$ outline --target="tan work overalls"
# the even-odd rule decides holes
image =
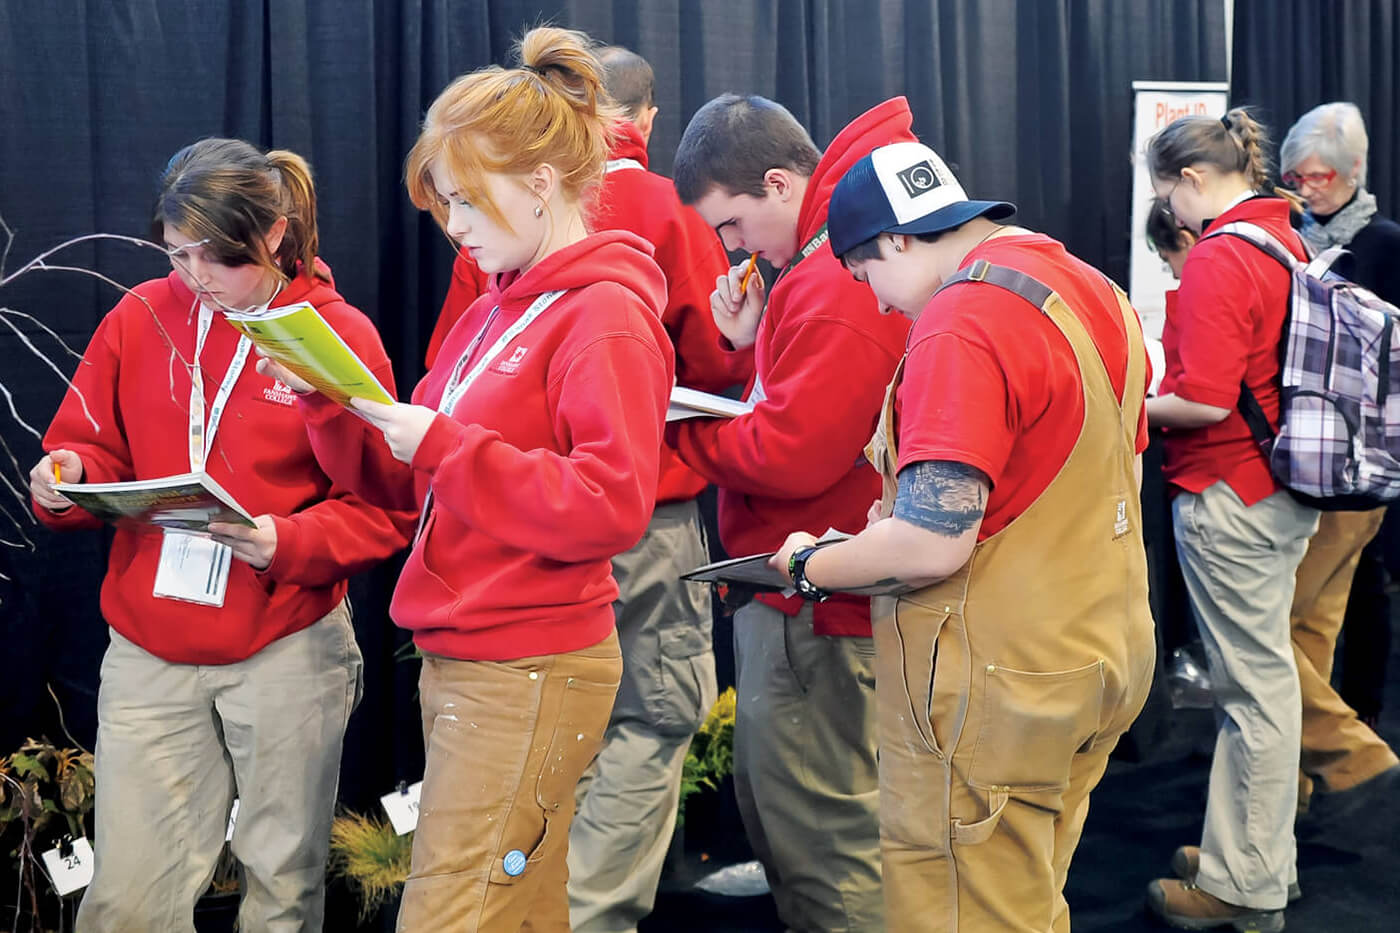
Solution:
[[[1143,397],[1145,353],[1135,313],[1119,290],[1118,301],[1130,347],[1124,400],[1120,405],[1092,338],[1060,297],[1028,277],[978,261],[962,277],[1003,285],[1038,305],[1072,345],[1083,383],[1085,414],[1080,436],[1058,475],[1034,503],[1000,532],[977,544],[968,562],[951,578],[903,597],[877,597],[872,605],[880,734],[880,814],[887,923],[890,933],[1068,931],[1070,915],[1061,890],[1087,814],[1088,795],[1106,769],[1109,753],[1145,703],[1156,659],[1135,467],[1135,441]],[[905,368],[902,361],[888,390],[882,418],[867,453],[882,474],[884,515],[891,512],[896,491],[895,395]]]

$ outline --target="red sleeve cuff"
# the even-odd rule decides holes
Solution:
[[[466,427],[441,413],[437,413],[411,461],[411,467],[416,470],[431,473],[460,445]]]
[[[1178,380],[1173,393],[1187,401],[1233,410],[1237,407],[1241,392],[1239,385],[1227,388],[1216,385],[1203,384],[1186,379]]]
[[[277,537],[276,549],[272,559],[267,568],[255,571],[259,576],[264,575],[273,580],[281,582],[286,580],[301,569],[305,563],[304,555],[300,553],[300,538],[298,525],[287,517],[271,514]]]

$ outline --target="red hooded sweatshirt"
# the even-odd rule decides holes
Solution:
[[[412,530],[412,513],[385,514],[331,480],[314,455],[292,392],[256,372],[255,357],[250,358],[236,381],[204,467],[251,515],[273,515],[278,541],[272,564],[261,573],[242,560],[233,559],[223,608],[152,596],[163,536],[157,528],[117,528],[101,593],[102,614],[114,629],[145,650],[173,663],[222,664],[245,660],[272,641],[305,628],[328,613],[345,596],[346,578],[383,560],[405,545]],[[198,308],[194,294],[173,274],[141,285],[124,297],[99,325],[73,378],[99,428],[94,432],[73,389],[68,391],[45,437],[44,449],[72,449],[83,461],[83,481],[95,483],[150,479],[189,472],[190,371],[174,356],[161,328],[184,360],[193,362]],[[275,298],[278,306],[308,300],[393,392],[392,370],[373,324],[336,292],[327,267],[316,261],[326,280],[302,273]],[[216,312],[200,359],[205,398],[213,402],[234,355],[240,335]],[[55,514],[35,505],[36,517],[55,530],[100,526],[99,520],[77,506]]]
[[[663,423],[674,369],[671,349],[659,320],[666,284],[648,243],[627,232],[596,233],[547,257],[525,273],[491,276],[490,291],[474,302],[444,342],[438,362],[413,392],[413,403],[437,408],[453,371],[479,334],[483,334],[462,371],[471,371],[542,292],[568,290],[496,355],[448,414],[436,415],[410,466],[392,459],[378,431],[318,395],[302,398],[313,445],[344,482],[372,501],[396,508],[420,508],[431,485],[432,505],[395,590],[390,613],[397,624],[411,630],[422,651],[459,659],[501,660],[577,650],[600,642],[614,627],[611,559],[639,541],[652,514]]]
[[[631,121],[620,122],[610,161],[631,160],[641,167],[610,165],[599,192],[591,226],[596,230],[629,230],[655,245],[654,258],[666,276],[667,298],[661,321],[675,350],[677,383],[716,394],[745,383],[752,375],[751,356],[725,352],[708,303],[718,277],[726,273],[730,263],[717,236],[696,211],[682,204],[670,180],[647,170],[648,152],[640,131]],[[448,332],[474,299],[487,290],[487,278],[465,252],[459,254],[453,268],[453,278],[427,351],[427,364],[430,369]],[[685,464],[671,447],[662,447],[657,503],[692,500],[706,485],[706,480]]]
[[[825,243],[803,260],[793,259],[770,292],[751,353],[765,394],[751,413],[731,419],[695,419],[670,425],[667,434],[688,464],[720,487],[719,524],[722,543],[732,556],[777,550],[791,531],[802,530],[821,536],[830,526],[853,534],[865,528],[867,511],[882,489],[878,476],[862,455],[872,435],[886,387],[903,352],[910,321],[898,314],[882,315],[869,287],[852,279]],[[807,244],[825,225],[830,194],[847,169],[878,146],[915,139],[911,131],[912,115],[903,96],[881,104],[857,118],[832,141],[809,180],[798,218],[798,244]],[[869,599],[840,595],[814,608],[814,631],[824,635],[870,635]],[[759,599],[795,615],[802,599],[763,594]]]

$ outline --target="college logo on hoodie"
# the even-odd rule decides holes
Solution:
[[[296,394],[285,384],[278,380],[274,380],[273,386],[264,388],[262,392],[263,400],[292,407],[296,404]]]
[[[505,375],[514,375],[518,370],[528,350],[527,346],[517,346],[509,357],[496,363],[491,368],[493,372]]]

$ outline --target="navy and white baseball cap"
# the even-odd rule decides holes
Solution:
[[[838,183],[831,196],[828,213],[828,228],[831,250],[838,258],[853,248],[884,233],[916,234],[936,233],[959,226],[980,215],[996,221],[1012,216],[1017,209],[1010,202],[971,200],[939,156],[931,148],[916,142],[900,142],[877,148],[854,165]]]

